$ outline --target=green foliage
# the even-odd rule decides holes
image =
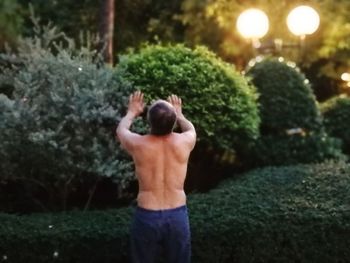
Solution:
[[[113,69],[100,66],[95,62],[97,54],[89,50],[60,49],[59,44],[53,37],[60,36],[53,28],[45,32],[42,38],[38,36],[28,39],[21,44],[18,54],[2,55],[3,60],[11,64],[0,76],[0,84],[13,85],[12,99],[0,96],[0,128],[0,177],[3,182],[10,181],[20,181],[27,185],[30,192],[34,192],[38,189],[45,192],[45,196],[42,201],[50,208],[57,208],[57,202],[61,202],[60,207],[65,210],[67,200],[75,188],[75,183],[79,182],[88,176],[93,176],[97,179],[103,177],[109,177],[119,184],[122,190],[134,177],[131,161],[119,147],[114,138],[115,121],[120,119],[129,94],[133,89],[129,84],[123,81]],[[52,54],[50,47],[54,48],[56,55]]]
[[[349,176],[350,168],[348,163],[327,162],[319,165],[302,165],[286,167],[269,167],[252,171],[234,180],[227,181],[219,187],[208,194],[196,195],[189,198],[191,222],[194,239],[193,253],[197,262],[346,262],[349,256],[350,216],[349,204],[350,198]]]
[[[0,248],[1,257],[6,256],[8,262],[83,262],[126,262],[126,254],[128,250],[128,228],[130,220],[131,209],[122,209],[114,211],[82,212],[76,212],[49,214],[35,214],[28,216],[18,216],[6,214],[0,214],[0,219],[1,223],[0,228],[1,235]],[[20,249],[21,253],[14,249],[16,247]]]
[[[347,154],[350,154],[350,132],[349,134],[350,126],[350,98],[346,97],[336,97],[324,102],[321,106],[321,110],[324,117],[324,124],[328,133],[332,136],[339,138],[343,141],[344,145],[344,149]]]
[[[316,162],[331,158],[338,158],[342,157],[340,145],[339,141],[333,138],[329,138],[324,131],[321,115],[318,108],[316,100],[308,83],[304,76],[293,67],[293,64],[278,61],[276,58],[266,58],[249,69],[247,74],[257,88],[259,93],[260,111],[262,123],[261,124],[261,136],[258,140],[247,158],[249,163],[253,165],[275,165]]]
[[[317,107],[315,97],[307,81],[303,75],[287,63],[283,62],[279,62],[277,58],[267,58],[262,61],[257,63],[248,70],[247,76],[251,77],[253,84],[257,87],[259,94],[260,112],[262,123],[261,128],[263,132],[284,133],[285,130],[295,128],[302,128],[306,130],[318,130],[321,126],[321,117]]]
[[[350,199],[350,165],[342,162],[327,162],[322,164],[281,167],[269,167],[252,171],[237,178],[225,181],[217,189],[205,194],[194,194],[189,196],[188,202],[192,235],[192,262],[228,262],[346,262],[350,256],[350,212],[349,207]],[[54,214],[38,214],[27,216],[18,216],[1,214],[0,237],[0,253],[7,256],[9,262],[47,262],[53,259],[54,252],[58,252],[56,260],[60,262],[127,262],[129,226],[132,212],[130,208],[98,212]]]
[[[288,48],[288,44],[297,44],[297,38],[287,29],[286,20],[288,14],[292,9],[301,4],[298,0],[281,1],[261,0],[248,1],[228,0],[214,1],[192,0],[184,0],[182,6],[182,12],[177,15],[185,26],[185,40],[188,45],[206,45],[222,58],[233,62],[241,69],[245,67],[250,59],[256,55],[252,48],[251,43],[242,37],[234,26],[240,13],[253,6],[260,9],[266,13],[269,19],[269,30],[267,34],[262,40],[263,45],[272,44],[274,39],[282,39],[286,47],[281,50],[282,55],[290,60],[297,61],[304,71],[308,70],[310,74],[308,78],[312,81],[315,92],[318,98],[326,99],[339,93],[339,76],[349,68],[350,46],[350,30],[349,26],[350,20],[348,13],[350,9],[350,2],[346,0],[335,1],[329,0],[308,0],[306,4],[312,7],[320,14],[320,27],[315,33],[307,37],[303,50],[296,48]]]
[[[234,27],[235,22],[242,11],[253,6],[261,9],[268,15],[270,23],[269,31],[264,40],[269,41],[278,38],[283,39],[284,43],[296,43],[296,37],[287,30],[285,19],[290,11],[301,2],[297,0],[281,1],[262,0],[248,1],[228,0],[214,1],[192,0],[175,0],[171,1],[153,0],[119,0],[116,6],[114,41],[115,53],[120,53],[131,47],[136,47],[144,41],[157,42],[157,41],[174,43],[183,42],[190,46],[203,45],[208,47],[225,60],[233,61],[241,70],[254,55],[249,41],[243,38]],[[321,26],[315,33],[307,37],[304,54],[301,59],[299,48],[286,48],[282,50],[284,56],[292,60],[300,59],[299,63],[304,69],[311,65],[318,67],[317,73],[312,73],[314,78],[318,80],[317,86],[313,87],[321,97],[337,94],[337,81],[340,75],[349,67],[350,43],[350,35],[348,11],[350,7],[349,1],[345,0],[334,1],[330,0],[310,0],[306,3],[316,9],[320,16]],[[98,30],[100,1],[90,0],[73,1],[67,0],[54,1],[36,0],[30,2],[44,22],[51,21],[78,42],[83,34],[95,34]],[[21,5],[18,9],[6,9],[11,11],[4,22],[5,31],[0,31],[0,35],[13,27],[12,21],[18,18],[24,21],[23,31],[27,34],[31,29],[32,25],[27,18],[28,0],[1,0],[14,6],[16,2]],[[323,79],[327,81],[332,87],[325,87]],[[13,38],[8,35],[4,34],[8,40]]]
[[[18,35],[22,27],[23,21],[20,10],[21,10],[20,6],[17,0],[2,0],[0,3],[0,51],[4,49],[5,43],[9,44],[13,44],[15,42]]]
[[[143,48],[138,52],[123,56],[120,61],[119,68],[125,78],[146,93],[148,99],[165,98],[173,93],[178,95],[183,99],[185,115],[195,124],[199,140],[215,148],[228,149],[237,149],[257,136],[259,121],[257,109],[255,89],[230,65],[222,61],[204,47],[198,47],[192,50],[181,45],[167,46],[151,45]]]
[[[339,70],[343,70],[341,66],[344,65],[349,65],[350,46],[349,42],[350,38],[350,30],[348,26],[350,19],[347,11],[350,7],[349,1],[345,0],[336,1],[336,5],[332,0],[317,0],[321,2],[322,8],[320,8],[320,13],[321,19],[325,22],[325,26],[322,32],[323,44],[318,51],[318,55],[323,58],[331,58],[322,73],[335,78],[339,78]],[[326,71],[328,67],[328,73]]]
[[[308,163],[319,162],[329,159],[341,159],[345,158],[340,150],[341,148],[341,143],[338,139],[327,136],[325,133],[316,133],[304,136],[300,135],[285,136],[285,135],[278,136],[274,135],[265,135],[258,139],[254,147],[252,147],[250,154],[246,161],[249,165],[254,166],[283,165],[288,164]]]
[[[114,44],[115,54],[120,53],[130,47],[135,47],[145,41],[183,41],[183,27],[180,21],[176,20],[174,14],[180,12],[181,0],[166,1],[152,0],[119,0],[116,4],[116,8],[114,32]],[[88,38],[98,33],[100,22],[100,10],[102,1],[90,0],[73,1],[69,0],[52,1],[40,0],[30,1],[36,13],[40,18],[43,24],[51,22],[58,26],[58,28],[74,39],[76,43],[84,43],[90,39]],[[32,23],[27,17],[29,13],[27,0],[18,0],[22,7],[27,13],[24,17],[25,23],[25,33],[31,32]]]

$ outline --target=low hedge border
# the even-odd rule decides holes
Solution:
[[[252,171],[233,179],[226,180],[216,189],[204,194],[190,194],[188,200],[192,233],[192,242],[193,262],[348,262],[350,255],[350,164],[343,162],[328,162],[320,164],[262,168]],[[0,214],[0,260],[11,262],[127,262],[128,230],[133,208],[123,208],[118,210],[79,212],[71,212],[59,214],[37,214],[21,216]]]

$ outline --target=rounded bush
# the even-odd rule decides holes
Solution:
[[[281,62],[276,58],[266,58],[249,69],[247,73],[253,83],[256,87],[259,93],[261,124],[260,130],[261,136],[252,148],[247,159],[251,165],[275,165],[316,162],[331,158],[342,158],[339,140],[330,137],[325,133],[320,112],[318,108],[317,102],[308,82],[302,74],[289,62]]]
[[[204,47],[198,47],[192,50],[181,45],[169,46],[152,45],[147,46],[136,52],[121,57],[119,67],[124,77],[144,92],[149,100],[160,98],[164,99],[173,93],[179,95],[183,100],[184,113],[195,125],[199,140],[217,149],[235,149],[256,137],[258,133],[259,118],[257,109],[255,89],[230,65],[224,62]]]
[[[350,131],[349,133],[350,127],[350,97],[336,97],[324,102],[321,106],[321,111],[323,115],[324,119],[324,124],[328,133],[332,136],[339,138],[343,141],[343,148],[346,153],[350,155]]]
[[[275,58],[266,58],[249,69],[247,75],[256,87],[259,93],[260,113],[262,123],[261,128],[262,132],[275,133],[275,134],[284,133],[287,129],[300,128],[307,130],[318,130],[322,125],[320,113],[317,107],[316,99],[305,77],[295,68],[289,63],[281,62]]]

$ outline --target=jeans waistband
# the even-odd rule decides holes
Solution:
[[[139,213],[146,215],[148,215],[171,214],[178,212],[185,211],[187,211],[187,206],[185,205],[174,208],[168,209],[155,210],[147,209],[137,206],[136,208],[136,212]]]

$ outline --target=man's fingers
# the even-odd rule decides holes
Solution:
[[[173,99],[173,95],[170,95],[170,97],[169,95],[167,99],[169,103],[173,105],[174,103]]]
[[[167,101],[174,106],[178,107],[182,105],[182,101],[181,98],[174,94],[173,94],[169,96],[168,95]]]
[[[144,94],[140,91],[135,91],[130,97],[130,99],[142,101],[144,96]]]
[[[176,95],[173,94],[172,97],[174,103],[181,105],[182,101],[181,102],[181,98],[180,98]]]

